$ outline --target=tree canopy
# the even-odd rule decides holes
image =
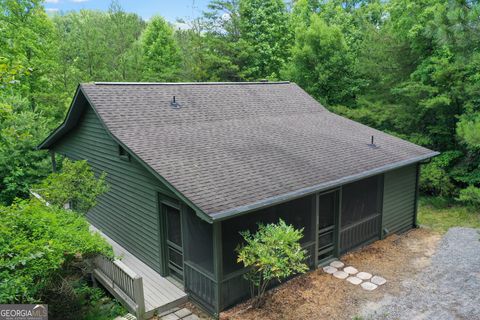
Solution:
[[[34,147],[62,120],[78,83],[93,81],[253,81],[264,79],[293,80],[332,111],[442,153],[436,160],[424,167],[421,192],[463,200],[480,186],[479,110],[480,106],[480,23],[479,19],[480,5],[478,1],[414,0],[360,0],[342,1],[298,0],[287,2],[280,0],[211,0],[205,12],[198,18],[184,21],[182,29],[158,15],[147,22],[136,14],[125,12],[115,0],[107,11],[85,10],[47,15],[40,0],[0,1],[0,129],[2,133],[0,148],[0,201],[8,205],[16,197],[25,197],[29,188],[48,173],[48,157],[46,153],[34,151]]]

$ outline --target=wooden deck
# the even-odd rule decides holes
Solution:
[[[91,229],[99,233],[112,245],[115,255],[120,258],[121,262],[127,266],[131,270],[143,278],[143,282],[145,306],[145,318],[148,318],[157,313],[158,314],[180,305],[187,301],[187,295],[181,288],[162,276],[125,249],[120,245],[91,225]]]

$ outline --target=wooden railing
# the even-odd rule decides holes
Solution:
[[[375,214],[360,220],[346,227],[341,228],[340,233],[340,248],[341,254],[345,252],[374,239],[379,239],[380,234],[381,230],[381,214]]]
[[[129,311],[136,314],[137,319],[141,320],[144,318],[145,310],[145,304],[143,286],[143,279],[119,260],[111,260],[103,256],[99,256],[94,259],[94,277],[98,280],[118,299],[126,306]]]

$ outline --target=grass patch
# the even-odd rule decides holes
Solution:
[[[422,197],[419,202],[418,219],[418,223],[432,229],[443,233],[452,227],[463,227],[480,228],[480,210],[456,204],[446,199],[426,197]]]

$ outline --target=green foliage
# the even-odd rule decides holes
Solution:
[[[461,190],[457,199],[457,200],[467,205],[480,209],[480,188],[478,188],[472,185],[471,185],[466,188]]]
[[[288,17],[284,0],[239,0],[239,11],[240,19],[239,23],[240,39],[239,45],[241,46],[242,50],[240,57],[243,63],[242,74],[242,78],[253,80],[265,78],[277,79],[281,69],[286,61],[288,56],[289,46],[291,39],[290,34],[291,32],[288,25]]]
[[[252,284],[251,290],[252,296],[255,300],[254,305],[259,307],[263,302],[265,292],[269,284],[273,281],[281,281],[297,273],[303,273],[307,271],[308,267],[305,263],[306,257],[306,251],[300,246],[300,240],[303,236],[303,230],[297,230],[292,226],[286,224],[282,219],[276,224],[260,225],[256,233],[252,234],[248,231],[241,232],[246,244],[240,246],[236,249],[238,256],[237,261],[250,270],[244,276]]]
[[[65,276],[73,269],[85,268],[88,259],[98,254],[112,255],[111,249],[100,235],[91,233],[87,221],[77,214],[53,207],[47,207],[42,203],[36,200],[26,200],[7,207],[0,207],[0,303],[31,303],[48,300],[49,293],[65,291],[69,289]]]
[[[97,179],[94,173],[88,164],[86,160],[76,161],[72,161],[68,159],[64,159],[61,172],[51,174],[46,178],[35,189],[49,204],[61,208],[67,203],[72,203],[74,210],[81,213],[85,213],[96,204],[96,198],[108,190],[108,186],[105,180],[107,175],[103,172]]]
[[[320,101],[328,105],[341,103],[348,99],[352,96],[354,88],[351,87],[350,76],[350,60],[347,45],[339,28],[335,26],[328,26],[318,15],[312,15],[309,27],[297,29],[295,46],[292,50],[292,61],[289,70],[286,72],[292,80],[296,82],[312,95]]]
[[[180,57],[178,47],[173,36],[173,30],[162,17],[156,16],[151,19],[142,36],[143,64],[143,80],[152,81],[172,81],[176,80],[180,71]]]
[[[433,159],[429,164],[423,166],[421,171],[420,188],[424,193],[440,196],[452,196],[454,189],[454,185],[451,177],[448,171],[454,164],[463,154],[457,151],[448,151]]]
[[[48,129],[45,121],[41,116],[25,107],[29,103],[24,99],[19,99],[16,97],[12,97],[9,104],[0,102],[0,203],[8,205],[17,197],[23,198],[28,197],[30,187],[48,174],[51,167],[46,153],[36,151],[35,148],[41,138],[47,135]]]
[[[476,149],[480,149],[480,114],[477,114],[472,117],[472,119],[468,119],[467,117],[463,117],[457,124],[457,135],[467,144],[469,148]]]
[[[64,320],[70,319],[75,320],[79,319],[86,320],[109,320],[114,319],[118,316],[123,316],[128,312],[118,301],[107,295],[105,291],[100,287],[94,287],[84,278],[71,280],[71,291],[70,295],[53,295],[50,299],[49,312],[53,319]]]
[[[96,81],[140,81],[142,76],[141,46],[139,40],[146,23],[136,14],[124,12],[117,2],[113,0],[108,12],[104,12],[88,10],[81,10],[77,12],[69,12],[64,15],[55,15],[53,19],[58,36],[58,62],[59,68],[57,76],[64,92],[69,92],[69,99],[79,82]]]
[[[443,198],[431,197],[421,197],[419,203],[418,218],[418,222],[420,225],[428,227],[440,232],[446,232],[449,228],[457,226],[475,228],[480,228],[480,210],[465,206],[461,206],[452,202],[451,200]]]

